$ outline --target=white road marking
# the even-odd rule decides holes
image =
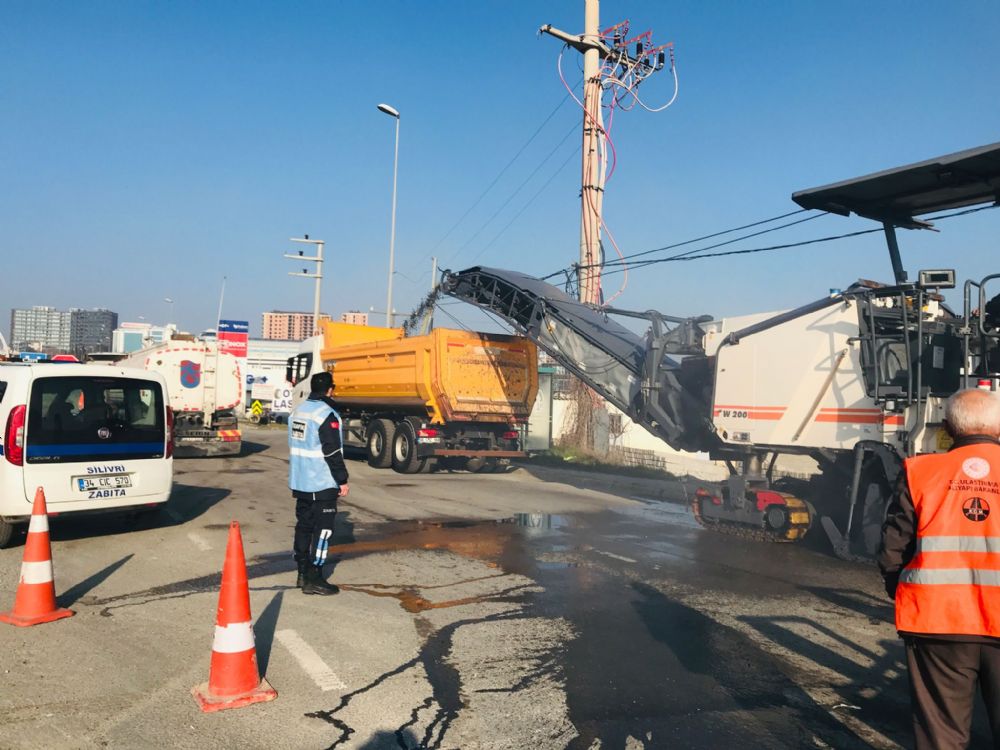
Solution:
[[[596,549],[593,551],[604,556],[628,563],[634,564],[638,562],[635,559]]]
[[[212,550],[212,546],[207,540],[195,533],[192,532],[187,534],[187,538],[201,551],[208,551]]]
[[[275,637],[292,655],[303,669],[323,692],[338,689],[346,689],[346,685],[323,661],[310,645],[303,640],[294,629],[284,629],[276,632]]]

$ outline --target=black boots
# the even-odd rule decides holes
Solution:
[[[306,576],[308,568],[310,567],[308,563],[298,562],[298,572],[296,582],[296,587],[301,589],[306,584]]]
[[[328,595],[333,595],[339,593],[339,587],[326,581],[323,577],[321,568],[310,565],[300,572],[300,576],[303,580],[301,587],[303,594]]]

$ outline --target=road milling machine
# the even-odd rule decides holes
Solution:
[[[1000,273],[963,283],[960,312],[946,304],[941,291],[957,286],[953,269],[924,270],[911,280],[903,268],[895,229],[932,229],[927,215],[996,203],[1000,197],[1000,143],[793,194],[798,206],[847,216],[853,214],[882,223],[894,277],[891,283],[864,281],[792,310],[717,319],[707,316],[689,318],[585,305],[550,284],[517,272],[480,267],[444,274],[443,292],[499,315],[630,418],[677,450],[706,452],[732,472],[727,482],[692,493],[691,508],[704,527],[765,541],[798,541],[819,517],[837,555],[848,559],[875,553],[885,508],[906,456],[946,450],[951,443],[943,424],[943,402],[955,391],[972,386],[997,390],[1000,367]],[[775,478],[775,461],[780,454],[810,455],[820,471],[810,481]],[[644,320],[649,328],[643,337],[618,321],[623,317]]]

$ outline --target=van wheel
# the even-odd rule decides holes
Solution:
[[[406,474],[420,473],[428,461],[417,458],[417,452],[416,429],[410,420],[403,420],[397,425],[393,441],[392,460],[392,466],[395,471]]]
[[[367,435],[367,456],[368,464],[375,468],[389,468],[392,464],[392,446],[395,435],[396,427],[392,421],[385,419],[375,419],[369,425]]]
[[[16,525],[0,519],[0,549],[8,548],[14,536],[16,529]]]

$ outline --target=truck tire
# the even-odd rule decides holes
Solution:
[[[15,525],[0,518],[0,549],[3,549],[10,545],[15,533],[16,529]]]
[[[369,424],[366,439],[368,464],[375,468],[389,468],[392,464],[392,448],[396,427],[392,421],[387,419],[375,419]]]
[[[396,425],[395,435],[392,442],[392,468],[399,473],[409,474],[418,473],[423,469],[427,462],[417,457],[417,449],[416,428],[411,420],[405,419]]]

